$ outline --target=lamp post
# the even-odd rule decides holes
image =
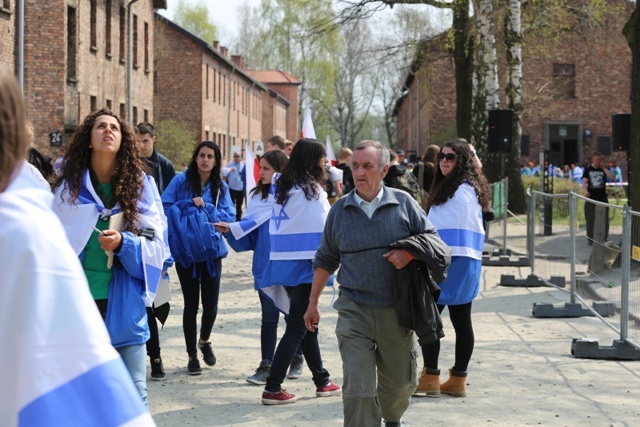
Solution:
[[[133,21],[132,5],[139,0],[130,0],[128,4],[128,58],[127,81],[127,120],[131,125],[135,125],[132,122],[133,118],[132,116],[133,112],[132,99],[132,84],[133,62],[133,34],[132,19]]]

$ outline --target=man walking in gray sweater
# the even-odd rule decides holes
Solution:
[[[321,242],[314,260],[314,276],[308,309],[304,317],[306,326],[312,332],[320,320],[318,299],[331,274],[340,267],[337,278],[340,285],[340,295],[333,305],[339,314],[336,329],[344,371],[343,401],[344,409],[344,426],[379,426],[383,417],[387,427],[400,425],[402,416],[408,407],[417,383],[416,344],[414,332],[399,326],[394,287],[396,271],[411,262],[412,256],[403,249],[389,249],[390,243],[423,233],[433,227],[426,218],[426,214],[412,197],[403,191],[385,187],[382,181],[389,168],[389,152],[380,142],[363,140],[355,149],[350,163],[356,190],[336,202],[329,213]]]

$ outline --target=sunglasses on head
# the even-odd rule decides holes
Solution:
[[[443,161],[441,160],[445,159],[450,162],[455,160],[457,157],[457,155],[452,153],[447,153],[447,154],[440,152],[442,153],[438,153],[437,157],[439,161]]]

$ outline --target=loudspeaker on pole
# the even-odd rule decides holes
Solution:
[[[488,141],[487,148],[489,153],[510,153],[512,148],[513,130],[513,110],[507,109],[502,110],[489,110],[488,119]]]
[[[630,144],[631,116],[631,114],[614,114],[612,117],[612,145],[614,151],[628,151]]]

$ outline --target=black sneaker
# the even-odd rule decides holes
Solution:
[[[163,366],[162,359],[160,358],[156,358],[158,359],[151,359],[151,379],[155,381],[164,381],[166,378],[165,372]]]
[[[287,375],[287,379],[299,379],[302,374],[303,365],[304,361],[304,357],[302,355],[296,354],[293,359],[291,364],[289,372]]]
[[[200,375],[202,374],[202,370],[198,359],[197,356],[193,356],[195,357],[190,358],[188,364],[187,370],[189,375]]]
[[[212,349],[212,347],[211,342],[207,342],[204,344],[198,344],[198,346],[202,353],[204,362],[209,366],[214,366],[216,363],[216,358]]]
[[[263,359],[260,364],[254,375],[247,378],[246,381],[252,384],[261,385],[266,385],[266,380],[269,374],[271,365],[267,359]]]

